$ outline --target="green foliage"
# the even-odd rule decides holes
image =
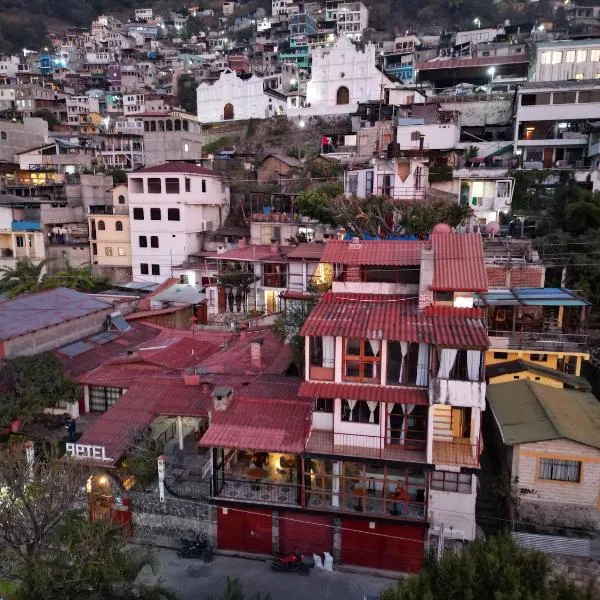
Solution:
[[[429,170],[429,182],[431,183],[435,182],[450,181],[453,179],[453,170],[451,166],[447,165],[443,165],[438,167],[434,167],[432,166]]]
[[[460,225],[470,215],[470,208],[451,201],[431,199],[424,202],[401,203],[397,212],[397,222],[399,227],[407,233],[421,237],[431,232],[434,226],[440,223],[444,223],[454,228]]]
[[[123,184],[127,184],[127,175],[125,171],[121,169],[117,168],[106,170],[106,174],[112,176],[113,180],[113,185]]]
[[[204,154],[212,154],[221,149],[229,148],[233,146],[234,142],[233,138],[229,136],[224,136],[202,146],[202,150]]]
[[[184,73],[179,76],[177,80],[177,96],[179,104],[186,112],[196,115],[197,113],[197,92],[196,94],[197,83],[193,74],[186,74]]]
[[[445,552],[439,562],[432,556],[427,557],[421,573],[399,581],[396,588],[384,591],[381,596],[381,600],[565,600],[591,600],[595,597],[592,589],[583,590],[561,578],[552,578],[550,559],[541,552],[522,548],[510,536],[492,537],[485,541],[475,541],[460,552]]]
[[[162,454],[164,449],[163,445],[159,440],[155,439],[148,433],[143,433],[138,438],[136,442],[128,451],[120,464],[120,468],[123,472],[123,479],[132,475],[135,479],[135,489],[142,491],[146,490],[154,481],[158,474],[157,458]]]
[[[0,370],[0,403],[2,407],[0,414],[0,426],[6,426],[13,420],[17,418],[24,422],[29,422],[41,413],[43,409],[54,406],[60,402],[74,402],[78,397],[77,387],[74,381],[65,375],[60,361],[52,352],[46,352],[36,355],[19,357],[6,362]]]
[[[297,197],[295,203],[295,210],[301,214],[315,219],[324,224],[328,224],[333,226],[337,226],[337,222],[334,215],[332,203],[332,199],[343,193],[343,186],[337,182],[323,184],[315,189],[304,192]]]
[[[227,577],[225,589],[223,594],[219,600],[246,600],[240,580],[237,577],[233,578]],[[263,595],[258,593],[249,600],[273,600],[270,594]]]

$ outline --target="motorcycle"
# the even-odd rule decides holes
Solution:
[[[276,555],[271,563],[271,567],[274,571],[287,572],[297,572],[305,576],[309,575],[310,570],[308,565],[304,560],[304,556],[298,551],[287,555]]]
[[[180,546],[177,550],[177,555],[181,558],[197,558],[201,559],[205,562],[212,562],[213,558],[213,550],[209,543],[200,538],[192,539],[181,538],[180,542]]]

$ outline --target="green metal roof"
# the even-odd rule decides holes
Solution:
[[[563,438],[600,449],[600,402],[590,392],[555,388],[527,380],[521,380],[512,382],[488,385],[487,390],[487,398],[506,445],[511,445]]]
[[[486,378],[492,378],[507,374],[512,374],[527,371],[531,371],[539,374],[562,382],[566,385],[570,387],[586,391],[591,391],[591,385],[587,379],[573,375],[567,374],[552,368],[533,362],[517,359],[518,360],[508,361],[486,366]]]
[[[506,306],[511,305],[534,306],[589,306],[589,302],[579,297],[571,290],[560,288],[512,288],[510,289],[495,289],[488,292],[480,293],[478,301],[478,305],[483,306]]]

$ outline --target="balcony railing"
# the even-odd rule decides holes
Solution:
[[[223,499],[229,499],[237,501],[262,502],[270,504],[281,504],[299,506],[299,486],[294,483],[274,483],[266,481],[253,481],[246,479],[233,479],[225,478],[220,491],[214,496]]]
[[[458,440],[448,441],[433,440],[432,445],[432,462],[436,465],[451,465],[471,467],[475,468],[479,467],[479,460],[481,449],[481,444],[479,440],[475,445],[467,441]]]
[[[426,462],[426,441],[422,439],[411,439],[411,432],[408,433],[402,444],[399,443],[399,436],[391,436],[390,441],[379,436],[371,436],[359,434],[341,433],[334,433],[330,431],[312,430],[306,448],[308,453],[337,455],[389,460],[398,460],[410,462]]]
[[[520,350],[560,351],[570,351],[583,352],[586,350],[588,342],[588,336],[584,334],[554,333],[543,333],[531,332],[517,333],[509,331],[488,330],[488,334],[490,338],[490,347],[494,349],[500,349],[502,348]]]
[[[263,287],[287,288],[288,277],[287,274],[281,274],[269,273],[263,275],[261,283]]]

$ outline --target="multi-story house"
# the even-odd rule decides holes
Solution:
[[[21,151],[44,144],[48,141],[48,126],[47,121],[39,118],[24,117],[23,122],[14,122],[8,119],[0,119],[0,160],[10,162],[15,161],[15,154]]]
[[[29,215],[25,209],[1,203],[0,208],[0,267],[13,268],[19,260],[26,259],[36,264],[42,261],[46,258],[44,239],[39,220],[26,219]]]
[[[138,92],[124,93],[122,97],[123,105],[123,114],[126,116],[133,116],[144,113],[146,111],[145,106],[145,94]]]
[[[218,173],[192,163],[174,162],[144,168],[128,175],[129,206],[132,253],[132,267],[134,280],[161,282],[171,276],[173,266],[183,263],[189,255],[200,251],[199,232],[215,229],[222,225],[229,211],[229,189]]]
[[[96,272],[112,281],[131,281],[131,266],[132,262],[131,249],[131,239],[129,223],[129,212],[127,202],[128,191],[126,185],[121,184],[114,187],[111,191],[111,203],[103,205],[95,204],[88,206],[88,224],[90,247],[90,261],[93,265]]]
[[[83,95],[85,96],[69,96],[66,98],[67,116],[69,125],[78,126],[81,122],[81,117],[88,115],[91,113],[100,113],[99,99]]]
[[[213,448],[211,496],[217,507],[217,535],[219,547],[259,552],[288,548],[332,553],[342,563],[404,571],[419,570],[428,536],[470,540],[475,538],[475,504],[479,466],[481,414],[485,407],[484,355],[488,342],[481,310],[470,307],[474,293],[487,289],[481,240],[477,234],[437,234],[429,241],[328,241],[320,261],[334,264],[332,290],[321,298],[301,329],[306,341],[304,381],[299,389],[273,381],[271,402],[257,402],[264,394],[235,393],[231,389],[215,388],[213,418],[200,443]],[[251,340],[252,360],[260,363],[263,340]],[[256,517],[251,522],[235,516],[245,504]]]
[[[537,44],[532,57],[529,76],[531,82],[552,82],[574,80],[590,80],[598,78],[600,74],[600,39],[584,39],[582,40],[565,40],[542,43]]]
[[[342,36],[346,36],[355,41],[360,41],[362,38],[362,34],[368,25],[368,18],[369,12],[367,7],[361,2],[341,2],[337,8],[337,18],[336,22],[338,35]]]

